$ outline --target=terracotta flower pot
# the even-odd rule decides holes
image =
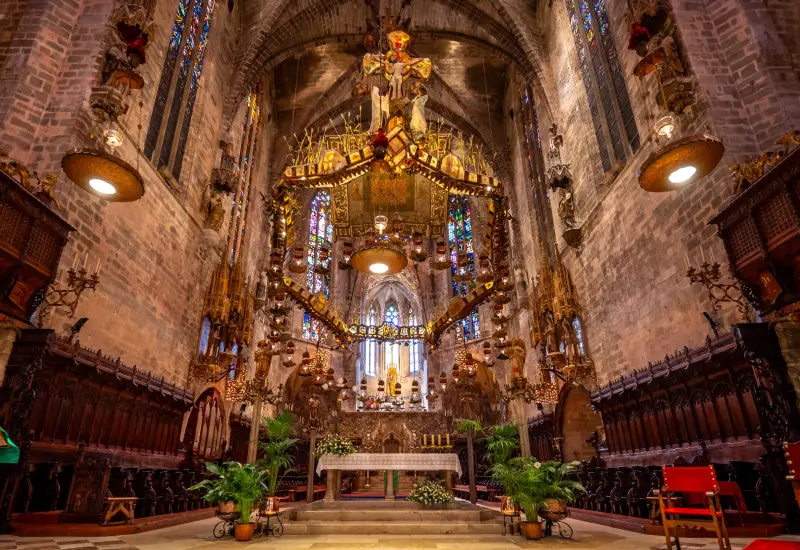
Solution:
[[[246,524],[237,523],[235,526],[235,539],[238,541],[248,541],[253,538],[255,525],[254,523],[250,523]]]
[[[542,536],[542,527],[541,523],[535,521],[533,522],[526,521],[521,523],[521,528],[524,535],[526,539],[531,540],[539,540]]]
[[[233,513],[235,510],[235,505],[232,501],[228,501],[228,502],[221,503],[223,502],[218,503],[218,509],[220,513]]]

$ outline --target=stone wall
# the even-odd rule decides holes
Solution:
[[[764,150],[780,135],[800,125],[797,74],[788,69],[794,59],[791,27],[796,6],[723,0],[712,2],[674,2],[676,18],[685,46],[685,55],[699,83],[694,120],[683,130],[682,135],[701,133],[706,122],[726,146],[726,154],[714,173],[688,188],[664,194],[645,193],[638,185],[638,169],[655,147],[648,139],[654,116],[653,81],[642,82],[631,74],[638,57],[626,48],[630,21],[625,1],[606,1],[612,33],[622,66],[643,146],[618,173],[608,177],[602,170],[577,54],[564,0],[556,0],[548,6],[540,4],[538,22],[545,31],[544,46],[555,88],[537,99],[542,133],[555,120],[564,136],[563,161],[570,163],[575,180],[576,214],[583,232],[583,244],[577,249],[570,248],[559,236],[559,248],[572,277],[582,305],[587,346],[596,364],[599,384],[684,347],[698,345],[710,330],[701,313],[712,309],[704,290],[690,286],[685,274],[684,254],[696,261],[702,246],[707,258],[711,248],[719,260],[724,254],[713,227],[706,225],[732,191],[727,165]],[[516,217],[521,223],[534,213],[516,196]],[[739,320],[734,311],[725,309],[714,317],[725,326]],[[525,265],[530,276],[535,254],[525,247]],[[557,235],[563,231],[555,211],[557,196],[551,196]],[[515,160],[515,172],[523,171],[522,163]],[[511,131],[512,137],[520,131],[517,121]],[[776,34],[773,18],[782,19]],[[526,240],[526,229],[520,229],[520,239]],[[521,191],[516,175],[514,192]]]
[[[228,220],[219,234],[203,229],[200,202],[211,170],[217,161],[223,99],[234,69],[233,54],[239,29],[238,7],[230,14],[225,3],[217,1],[178,188],[170,189],[147,158],[137,156],[135,144],[144,142],[177,2],[162,0],[155,3],[154,28],[147,50],[147,63],[139,69],[146,83],[142,90],[132,92],[130,110],[119,123],[126,132],[125,143],[116,153],[139,170],[145,182],[145,196],[135,203],[108,203],[76,187],[61,173],[56,195],[62,206],[61,214],[76,228],[62,258],[62,270],[89,254],[88,269],[103,264],[97,291],[84,294],[75,316],[90,318],[80,333],[81,343],[181,385],[187,384],[187,367],[197,345],[201,307],[211,270],[218,263]],[[97,85],[111,30],[109,23],[114,3],[110,0],[95,0],[26,2],[22,1],[3,2],[0,37],[0,146],[39,173],[60,172],[60,159],[72,148],[90,146],[91,120],[88,101],[91,87]],[[56,314],[48,322],[59,332],[76,321]],[[256,241],[248,247],[251,279],[261,248]],[[254,228],[261,225],[260,198],[252,204]],[[257,150],[257,163],[267,168],[267,146]],[[255,198],[267,182],[257,167]],[[259,242],[263,234],[251,230],[247,235]]]

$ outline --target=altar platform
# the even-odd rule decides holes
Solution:
[[[284,513],[284,535],[415,535],[469,534],[482,535],[503,533],[502,515],[497,511],[465,502],[458,501],[435,508],[426,508],[415,502],[396,500],[372,500],[368,501],[338,501],[332,502],[318,501],[311,504],[297,506]]]

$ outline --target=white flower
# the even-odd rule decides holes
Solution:
[[[534,467],[538,469],[539,468],[540,468],[542,464],[540,463],[542,462],[536,462],[534,465]]]

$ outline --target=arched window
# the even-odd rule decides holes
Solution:
[[[179,179],[195,101],[204,62],[204,57],[216,0],[178,0],[178,6],[171,33],[144,148],[145,154],[159,168],[165,166],[175,178]]]
[[[453,295],[459,295],[464,297],[475,287],[475,274],[474,253],[472,241],[471,213],[468,197],[461,195],[450,195],[449,203],[448,231],[451,259],[451,272]],[[472,340],[480,337],[480,329],[478,313],[476,311],[461,322],[465,340]],[[459,282],[456,278],[459,269],[457,257],[459,249],[463,247],[467,254],[467,262],[466,271],[470,276],[468,280]]]
[[[210,333],[211,331],[211,323],[209,318],[205,317],[202,322],[201,327],[200,339],[199,344],[198,355],[201,356],[205,355],[208,349]]]
[[[392,303],[387,304],[384,315],[384,323],[396,326],[400,326],[399,315],[398,308],[396,303],[392,302]]]
[[[364,357],[365,355],[365,371],[367,375],[375,376],[377,372],[377,358],[378,342],[373,339],[367,339],[365,342]],[[369,311],[365,320],[366,325],[371,326],[376,326],[378,323],[378,312],[374,302],[370,307]]]
[[[417,340],[412,340],[409,346],[409,372],[414,374],[419,373],[421,361],[421,343]],[[418,320],[412,307],[410,305],[408,313],[408,326],[414,326],[418,324]]]
[[[247,217],[252,188],[252,180],[251,175],[253,171],[255,147],[258,135],[258,125],[260,117],[260,91],[261,85],[260,82],[248,96],[245,118],[242,132],[238,164],[241,176],[233,196],[228,238],[229,259],[231,264],[235,263],[245,238]]]
[[[307,278],[308,290],[312,295],[322,292],[326,298],[329,298],[330,281],[330,273],[329,269],[330,257],[322,261],[320,252],[324,248],[330,250],[333,237],[333,226],[330,222],[330,193],[326,190],[321,190],[316,193],[312,201],[309,217],[309,234],[307,248]],[[312,319],[306,312],[303,323],[303,338],[316,341],[320,335],[320,326],[318,321]],[[318,266],[325,269],[317,269]]]
[[[604,0],[565,0],[580,62],[580,68],[589,103],[596,138],[604,171],[608,172],[614,169],[615,165],[622,164],[640,148],[640,140],[625,81],[611,33]]]
[[[586,350],[583,332],[582,323],[579,317],[577,315],[572,318],[572,325],[575,337],[578,345],[579,351],[582,356],[586,356]]]

